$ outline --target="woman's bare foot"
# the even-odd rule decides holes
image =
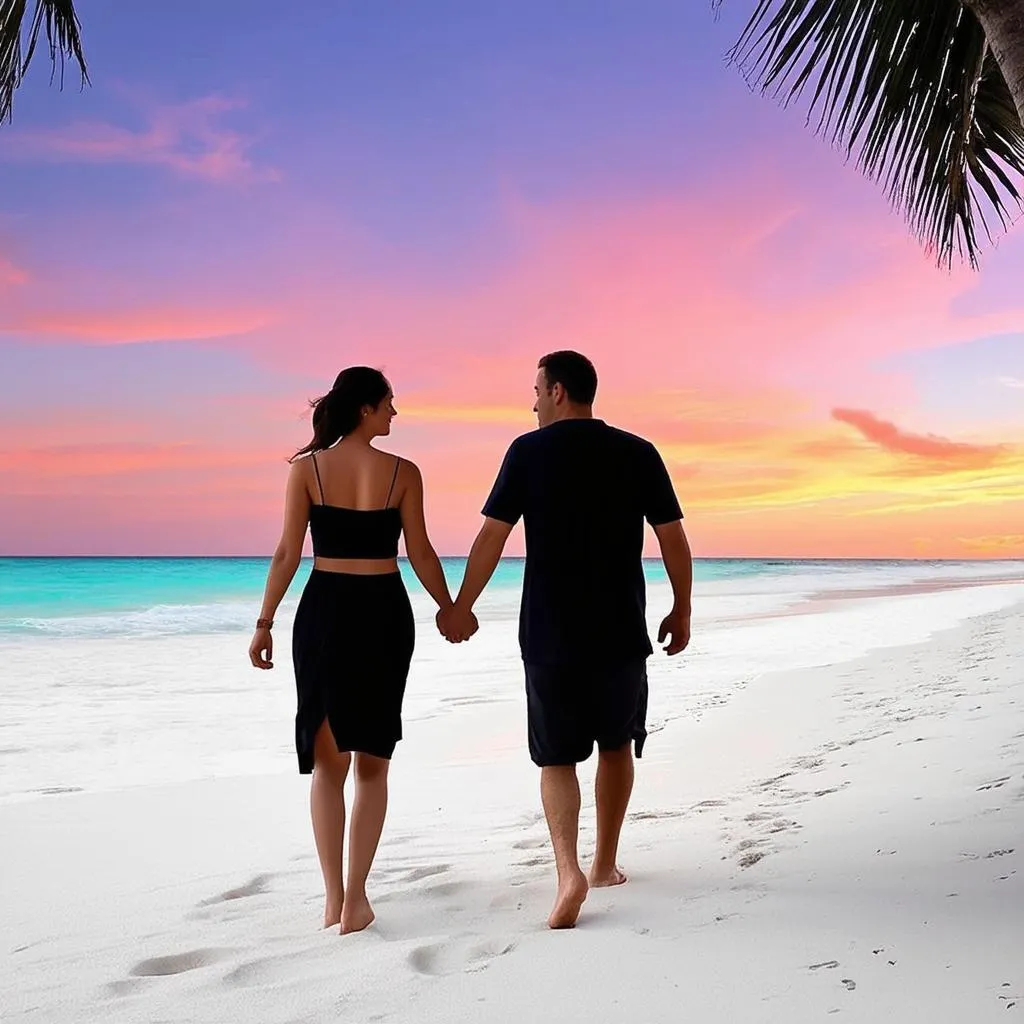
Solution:
[[[349,934],[363,930],[374,921],[375,915],[369,902],[364,894],[359,897],[349,894],[344,903],[340,921],[340,928],[341,934]]]
[[[627,881],[627,877],[623,871],[618,867],[613,865],[610,869],[601,868],[596,865],[591,868],[589,876],[589,884],[591,888],[610,887],[620,885]]]
[[[583,904],[587,897],[589,887],[586,877],[581,871],[560,883],[554,906],[548,920],[548,926],[552,929],[565,929],[574,927],[577,921]]]
[[[341,921],[343,905],[343,897],[335,899],[333,898],[328,898],[325,903],[324,922],[323,929],[328,929],[338,925]]]

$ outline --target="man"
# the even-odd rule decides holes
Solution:
[[[556,860],[559,890],[548,923],[553,929],[574,927],[589,888],[622,884],[626,879],[616,863],[618,842],[634,779],[632,743],[642,755],[648,692],[645,660],[653,652],[646,626],[642,550],[645,519],[654,527],[673,590],[674,606],[660,626],[658,638],[670,655],[683,651],[689,641],[692,563],[679,506],[662,459],[651,443],[606,424],[592,414],[598,379],[592,363],[578,352],[560,351],[540,359],[535,388],[539,430],[517,438],[510,447],[483,511],[485,521],[472,547],[459,596],[440,626],[449,638],[465,638],[475,630],[472,607],[495,570],[512,527],[524,517],[526,560],[520,622],[520,641],[526,676],[529,746],[532,759],[541,769],[541,794]],[[577,851],[580,793],[575,765],[591,756],[595,741],[600,749],[596,783],[597,844],[589,876],[581,871]]]

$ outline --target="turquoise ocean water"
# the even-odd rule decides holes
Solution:
[[[0,634],[72,636],[234,631],[248,626],[258,610],[268,566],[268,558],[64,558],[0,558]],[[940,575],[966,570],[977,563],[754,559],[698,559],[695,563],[695,584],[758,584],[759,589],[776,580],[780,586],[799,583],[804,590],[816,581],[825,587],[846,586],[846,581]],[[503,559],[488,589],[490,593],[517,591],[522,582],[523,559]],[[461,582],[465,558],[444,558],[443,565],[453,588]],[[284,610],[297,599],[312,562],[305,559],[286,599]],[[648,582],[655,584],[666,580],[660,560],[645,561]],[[423,591],[407,563],[400,567],[413,595]]]

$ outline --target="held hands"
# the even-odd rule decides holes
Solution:
[[[273,665],[272,657],[273,653],[273,642],[270,629],[260,626],[255,632],[248,651],[251,663],[254,667],[262,669],[271,669]]]
[[[676,655],[686,648],[690,639],[690,612],[673,608],[661,623],[658,633],[658,640],[659,644],[670,638],[668,645],[663,648],[669,656]]]
[[[459,643],[467,640],[478,631],[479,625],[475,614],[470,610],[461,608],[457,605],[452,605],[446,608],[439,610],[436,616],[436,623],[440,633],[451,643]]]

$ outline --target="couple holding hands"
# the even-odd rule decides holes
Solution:
[[[457,597],[453,600],[424,520],[422,478],[415,464],[372,447],[374,438],[388,435],[396,412],[391,385],[377,369],[348,367],[313,407],[313,439],[291,461],[281,539],[272,559],[263,604],[249,652],[254,667],[272,668],[272,619],[300,564],[307,526],[311,534],[315,562],[295,615],[292,648],[297,690],[296,745],[300,773],[312,773],[311,815],[326,894],[324,925],[348,933],[361,930],[375,919],[365,888],[386,814],[389,763],[402,732],[402,703],[415,640],[414,614],[398,568],[398,542],[403,533],[409,565],[438,606],[437,627],[450,642],[466,641],[478,629],[473,607],[496,568],[511,530],[523,518],[526,550],[519,637],[525,671],[530,756],[541,769],[541,795],[557,866],[557,896],[547,924],[553,928],[573,927],[590,888],[624,883],[617,861],[618,842],[634,780],[633,756],[640,757],[646,737],[648,636],[642,555],[645,521],[654,528],[673,593],[674,604],[657,635],[671,656],[689,643],[692,562],[680,508],[664,463],[652,443],[594,418],[597,374],[590,360],[577,352],[559,351],[540,359],[535,384],[538,428],[511,443],[483,510],[484,522],[472,546]],[[577,852],[580,793],[575,766],[590,756],[598,745],[596,851],[588,873],[582,871]],[[343,790],[350,769],[357,779],[350,820],[347,880],[342,869],[346,811]]]

